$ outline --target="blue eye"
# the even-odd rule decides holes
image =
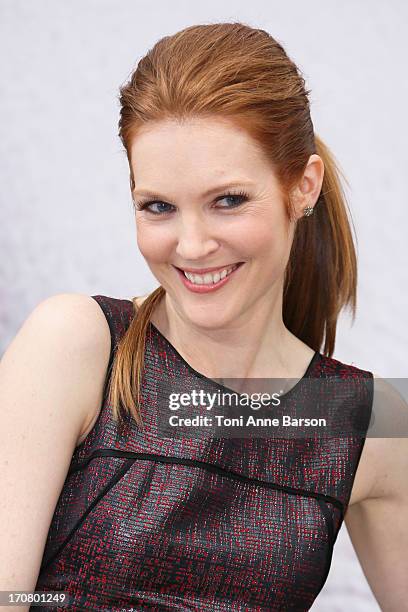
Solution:
[[[160,215],[165,213],[169,211],[166,210],[160,210],[159,208],[159,212],[151,210],[149,207],[153,205],[163,206],[171,206],[171,205],[158,201],[153,201],[149,202],[141,203],[137,208],[138,210],[142,210],[146,209],[153,214]]]
[[[226,209],[234,208],[240,205],[249,199],[249,195],[243,192],[241,192],[236,194],[230,193],[225,194],[215,200],[217,201],[225,199],[230,199],[235,200],[235,204],[231,206],[223,207],[221,208],[228,208]]]
[[[150,201],[142,202],[135,202],[135,207],[137,211],[146,210],[150,213],[154,215],[161,216],[165,214],[171,210],[164,210],[159,208],[159,211],[152,210],[151,206],[156,205],[159,207],[163,206],[172,207],[172,205],[161,201],[155,200]],[[219,197],[215,201],[217,202],[226,199],[232,199],[235,203],[230,206],[221,206],[221,208],[227,210],[238,207],[249,199],[248,194],[242,191],[238,193],[226,193]]]

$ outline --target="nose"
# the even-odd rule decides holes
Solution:
[[[201,261],[205,262],[207,256],[218,250],[218,241],[212,236],[212,232],[208,226],[200,219],[196,217],[188,222],[185,220],[181,221],[178,231],[176,253],[185,264],[195,261]]]

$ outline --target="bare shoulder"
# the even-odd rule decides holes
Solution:
[[[60,302],[66,315],[66,319],[70,319],[70,323],[76,331],[76,336],[80,353],[86,367],[87,376],[83,377],[84,422],[76,444],[77,447],[83,441],[91,430],[99,414],[102,405],[104,384],[111,350],[111,334],[107,320],[97,301],[90,296],[82,294],[67,294],[54,295],[51,299],[56,308]]]
[[[382,498],[394,498],[403,495],[408,495],[408,405],[403,396],[391,382],[374,373],[374,388],[372,416],[355,479],[349,506],[371,499]]]
[[[62,353],[58,356],[66,365],[67,371],[74,372],[76,392],[75,405],[81,413],[82,425],[76,445],[80,444],[92,427],[99,413],[102,399],[103,387],[111,349],[111,337],[108,323],[98,303],[91,296],[77,293],[62,293],[48,297],[37,305],[25,322],[23,326],[32,326],[32,337],[34,342],[51,343],[51,337],[60,339],[53,350]]]
[[[86,294],[74,293],[61,293],[49,297],[40,302],[32,312],[29,318],[37,315],[37,313],[46,313],[50,322],[65,322],[64,327],[72,326],[75,328],[84,324],[83,330],[86,337],[86,329],[90,329],[90,336],[100,336],[101,329],[104,330],[106,321],[100,307],[94,298]]]

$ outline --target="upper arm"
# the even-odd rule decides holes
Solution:
[[[387,612],[408,610],[408,557],[406,553],[408,549],[408,409],[405,401],[391,385],[378,377],[375,381],[374,401],[373,405],[374,421],[368,435],[374,436],[370,441],[370,450],[371,471],[375,476],[366,498],[348,508],[345,517],[345,522],[349,535],[366,577],[382,609]],[[406,437],[394,437],[398,435]]]
[[[59,294],[42,301],[27,318],[0,361],[0,425],[1,435],[0,458],[0,590],[34,590],[38,575],[46,539],[55,507],[68,471],[77,440],[89,416],[101,400],[110,350],[109,328],[97,303],[89,296],[77,294]]]

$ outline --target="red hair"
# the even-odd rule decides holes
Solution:
[[[337,319],[342,308],[350,305],[354,322],[356,306],[357,265],[346,200],[340,181],[340,170],[330,150],[314,132],[305,81],[298,69],[280,44],[267,32],[239,22],[194,25],[159,40],[138,63],[128,82],[120,88],[120,106],[119,135],[129,160],[131,192],[134,187],[130,154],[132,141],[139,129],[150,123],[169,119],[181,121],[191,118],[225,118],[247,131],[267,157],[279,181],[289,216],[291,212],[290,191],[300,180],[310,156],[315,152],[322,158],[325,170],[321,192],[314,207],[314,214],[297,222],[290,256],[285,275],[282,316],[285,326],[296,336],[313,349],[319,352],[324,341],[323,353],[332,357],[335,344]],[[166,293],[161,285],[146,298],[117,347],[110,381],[109,396],[115,418],[120,418],[120,407],[131,414],[141,424],[140,413],[138,409],[141,374],[143,370],[145,337],[151,314]],[[136,313],[136,298],[132,298]]]

